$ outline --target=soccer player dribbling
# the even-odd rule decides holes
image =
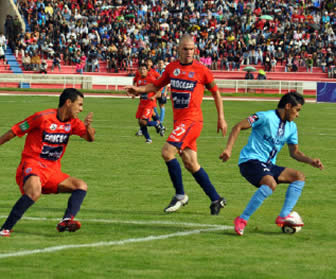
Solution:
[[[303,226],[303,223],[299,224],[295,222],[290,214],[297,202],[304,187],[305,181],[305,177],[303,173],[297,170],[290,168],[276,165],[276,158],[285,143],[288,145],[289,153],[291,157],[298,161],[305,163],[322,170],[324,167],[320,159],[309,157],[299,150],[297,127],[293,120],[298,117],[304,103],[304,97],[295,91],[283,95],[278,104],[277,108],[273,110],[258,112],[242,120],[233,127],[228,140],[226,147],[219,158],[225,162],[230,159],[233,147],[239,135],[241,130],[252,129],[248,142],[241,151],[238,164],[242,175],[249,182],[253,185],[258,188],[250,200],[242,214],[234,220],[235,228],[236,233],[240,236],[244,234],[244,230],[250,217],[275,190],[279,183],[289,183],[286,194],[283,206],[278,217],[275,220],[276,225],[281,227],[286,226]]]
[[[89,113],[83,122],[78,118],[78,114],[83,111],[83,105],[84,97],[82,93],[76,89],[72,88],[66,88],[59,97],[59,105],[57,109],[49,109],[35,113],[24,120],[16,124],[7,132],[0,137],[0,146],[17,136],[21,137],[27,134],[23,151],[21,157],[21,161],[17,169],[16,180],[22,194],[13,207],[9,215],[0,230],[0,236],[6,237],[10,236],[13,227],[20,219],[27,210],[40,198],[41,194],[71,193],[65,213],[62,220],[58,223],[56,228],[59,232],[68,231],[73,232],[79,229],[81,225],[79,221],[74,220],[86,195],[87,189],[87,184],[82,180],[71,176],[61,171],[61,159],[63,156],[69,139],[71,135],[77,135],[90,142],[94,141],[95,135],[95,130],[92,126],[93,113]]]
[[[206,172],[200,165],[197,158],[197,147],[196,140],[200,135],[203,125],[203,117],[201,107],[204,91],[204,85],[211,92],[214,98],[218,116],[217,127],[217,132],[221,131],[224,137],[227,130],[227,124],[224,118],[224,113],[222,100],[218,88],[210,71],[204,66],[194,59],[195,48],[194,39],[188,34],[184,34],[181,39],[178,47],[179,59],[167,65],[165,70],[160,78],[145,86],[138,87],[134,86],[127,86],[126,89],[130,94],[141,94],[147,92],[156,92],[161,88],[171,83],[171,97],[173,109],[174,127],[162,149],[162,156],[167,166],[169,174],[175,190],[175,194],[169,204],[164,210],[166,212],[174,212],[188,203],[189,197],[185,194],[183,185],[181,167],[176,157],[176,153],[180,155],[186,169],[190,172],[206,194],[211,199],[210,210],[211,215],[218,215],[221,209],[226,204],[226,200],[217,193]]]

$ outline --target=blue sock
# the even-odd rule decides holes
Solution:
[[[294,181],[289,185],[287,190],[283,207],[281,210],[280,215],[281,217],[285,217],[288,216],[293,209],[297,202],[300,196],[304,186],[305,182],[303,181]]]
[[[155,121],[147,121],[147,126],[156,126],[158,123]]]
[[[158,115],[159,115],[157,110],[155,106],[156,112],[154,109],[155,113],[155,114],[152,115],[152,119],[155,121],[158,121],[159,119]]]
[[[160,110],[160,122],[163,123],[164,122],[165,112],[165,107],[161,107]]]
[[[80,209],[82,203],[86,195],[86,191],[80,189],[76,189],[78,190],[73,191],[68,201],[68,206],[66,210],[63,218],[70,218],[75,217],[78,212]]]
[[[240,217],[247,221],[248,221],[250,217],[261,205],[266,198],[272,194],[272,189],[266,185],[261,185],[257,191],[253,195],[244,211]]]
[[[155,121],[157,119],[154,119],[155,117],[155,116],[160,115],[158,113],[157,107],[154,107],[154,109],[155,115],[153,118]]]
[[[2,229],[11,230],[14,226],[21,218],[26,211],[34,204],[34,202],[30,197],[25,194],[24,194],[16,203],[13,207],[8,217],[5,222],[1,228],[2,231]]]
[[[166,162],[166,163],[171,180],[176,191],[176,195],[184,195],[184,191],[182,179],[182,173],[180,165],[177,159],[175,158],[167,162]]]
[[[146,139],[150,139],[149,132],[148,134],[147,126],[141,126],[140,128],[142,132],[142,133]]]
[[[215,188],[212,184],[207,173],[206,172],[203,168],[200,168],[198,171],[192,174],[193,175],[195,179],[202,188],[203,190],[211,200],[211,201],[215,201],[219,199],[220,199],[220,197]]]

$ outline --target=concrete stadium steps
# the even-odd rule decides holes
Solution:
[[[0,74],[3,73],[13,73],[13,72],[8,64],[0,64]]]

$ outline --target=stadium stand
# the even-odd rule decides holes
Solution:
[[[198,59],[214,71],[216,77],[230,79],[245,79],[245,66],[254,66],[257,71],[261,69],[267,71],[267,79],[304,80],[322,80],[328,78],[328,74],[335,65],[335,1],[325,0],[289,1],[285,0],[273,1],[267,0],[245,1],[241,0],[233,1],[223,0],[211,1],[169,0],[99,1],[87,0],[81,1],[17,0],[18,7],[27,24],[27,29],[14,37],[9,44],[15,51],[15,55],[22,69],[22,59],[27,53],[32,59],[37,56],[48,61],[48,74],[76,74],[76,64],[85,62],[84,75],[93,75],[94,61],[99,63],[99,75],[131,75],[135,70],[139,61],[149,57],[155,62],[161,59],[168,62],[177,58],[176,46],[182,34],[188,32],[194,36],[198,51]],[[55,66],[52,72],[54,57],[60,58],[60,69]],[[39,73],[39,66],[35,60],[35,70],[23,71],[27,73]],[[15,25],[15,19],[8,19],[7,26]],[[0,72],[8,72],[8,67],[0,66]]]

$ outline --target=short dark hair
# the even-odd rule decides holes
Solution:
[[[148,68],[147,64],[143,63],[142,62],[139,66],[139,68],[144,67],[148,70]]]
[[[291,91],[284,95],[283,95],[278,104],[278,108],[284,108],[287,103],[292,104],[290,105],[295,106],[299,104],[304,105],[305,101],[304,102],[304,97],[299,93],[296,91]]]
[[[67,99],[70,99],[72,103],[73,102],[76,101],[78,97],[84,98],[84,95],[78,90],[74,88],[68,88],[64,89],[59,98],[59,104],[58,106],[59,108],[62,107],[65,103]]]

